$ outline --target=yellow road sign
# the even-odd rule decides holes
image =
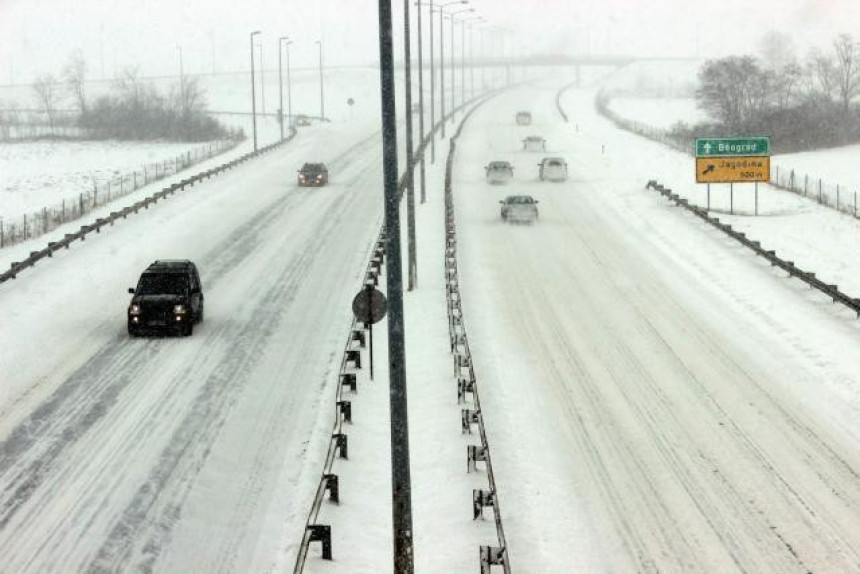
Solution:
[[[748,157],[701,157],[696,159],[696,183],[729,183],[752,182],[766,182],[770,180],[770,158],[766,156],[752,156]]]

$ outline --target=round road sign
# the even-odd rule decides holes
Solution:
[[[359,292],[354,298],[352,304],[352,310],[357,320],[364,323],[376,323],[383,319],[387,312],[387,300],[383,293],[374,288],[370,287]]]

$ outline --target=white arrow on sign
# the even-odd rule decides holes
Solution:
[[[708,154],[710,153],[712,147],[710,143],[705,143],[703,147],[704,147],[705,153]]]

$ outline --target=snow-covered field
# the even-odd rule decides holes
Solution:
[[[654,98],[619,96],[611,99],[609,107],[612,111],[624,118],[633,120],[654,128],[667,129],[680,121],[690,125],[706,120],[705,114],[697,108],[695,99],[689,98]]]
[[[35,141],[0,145],[0,218],[10,220],[56,204],[60,201],[74,199],[80,193],[90,192],[96,184],[100,187],[108,181],[117,179],[135,171],[142,171],[146,165],[152,172],[156,164],[193,150],[216,145],[212,142],[198,144],[166,142],[85,141]]]

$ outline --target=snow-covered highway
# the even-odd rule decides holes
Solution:
[[[1,570],[11,572],[152,570],[165,571],[255,571],[286,568],[285,543],[300,534],[321,461],[330,385],[349,312],[348,301],[360,278],[381,218],[381,145],[367,121],[347,129],[327,125],[307,129],[291,144],[164,202],[21,276],[0,294],[3,389],[0,393],[0,537],[3,554]],[[206,318],[191,338],[129,339],[125,331],[126,290],[149,263],[156,258],[191,258],[200,266],[206,298]],[[295,172],[303,161],[327,161],[333,184],[321,189],[295,187]]]
[[[641,188],[665,169],[660,146],[616,131],[593,111],[592,90],[573,90],[562,98],[572,123],[564,124],[555,109],[556,82],[503,95],[477,112],[465,131],[458,149],[454,186],[461,245],[461,284],[496,469],[512,558],[522,572],[629,571],[845,572],[860,569],[860,454],[857,449],[856,374],[860,367],[856,354],[857,323],[796,283],[781,277],[728,240]],[[572,179],[558,185],[537,182],[537,155],[520,151],[522,137],[533,134],[547,138],[548,154],[568,158]],[[512,193],[529,193],[540,201],[540,221],[534,226],[508,226],[499,219],[498,200]],[[488,186],[481,167],[491,160],[511,160],[516,180],[508,186]],[[518,109],[532,109],[536,124],[517,128],[512,120]],[[852,388],[853,399],[846,402],[838,387]]]

